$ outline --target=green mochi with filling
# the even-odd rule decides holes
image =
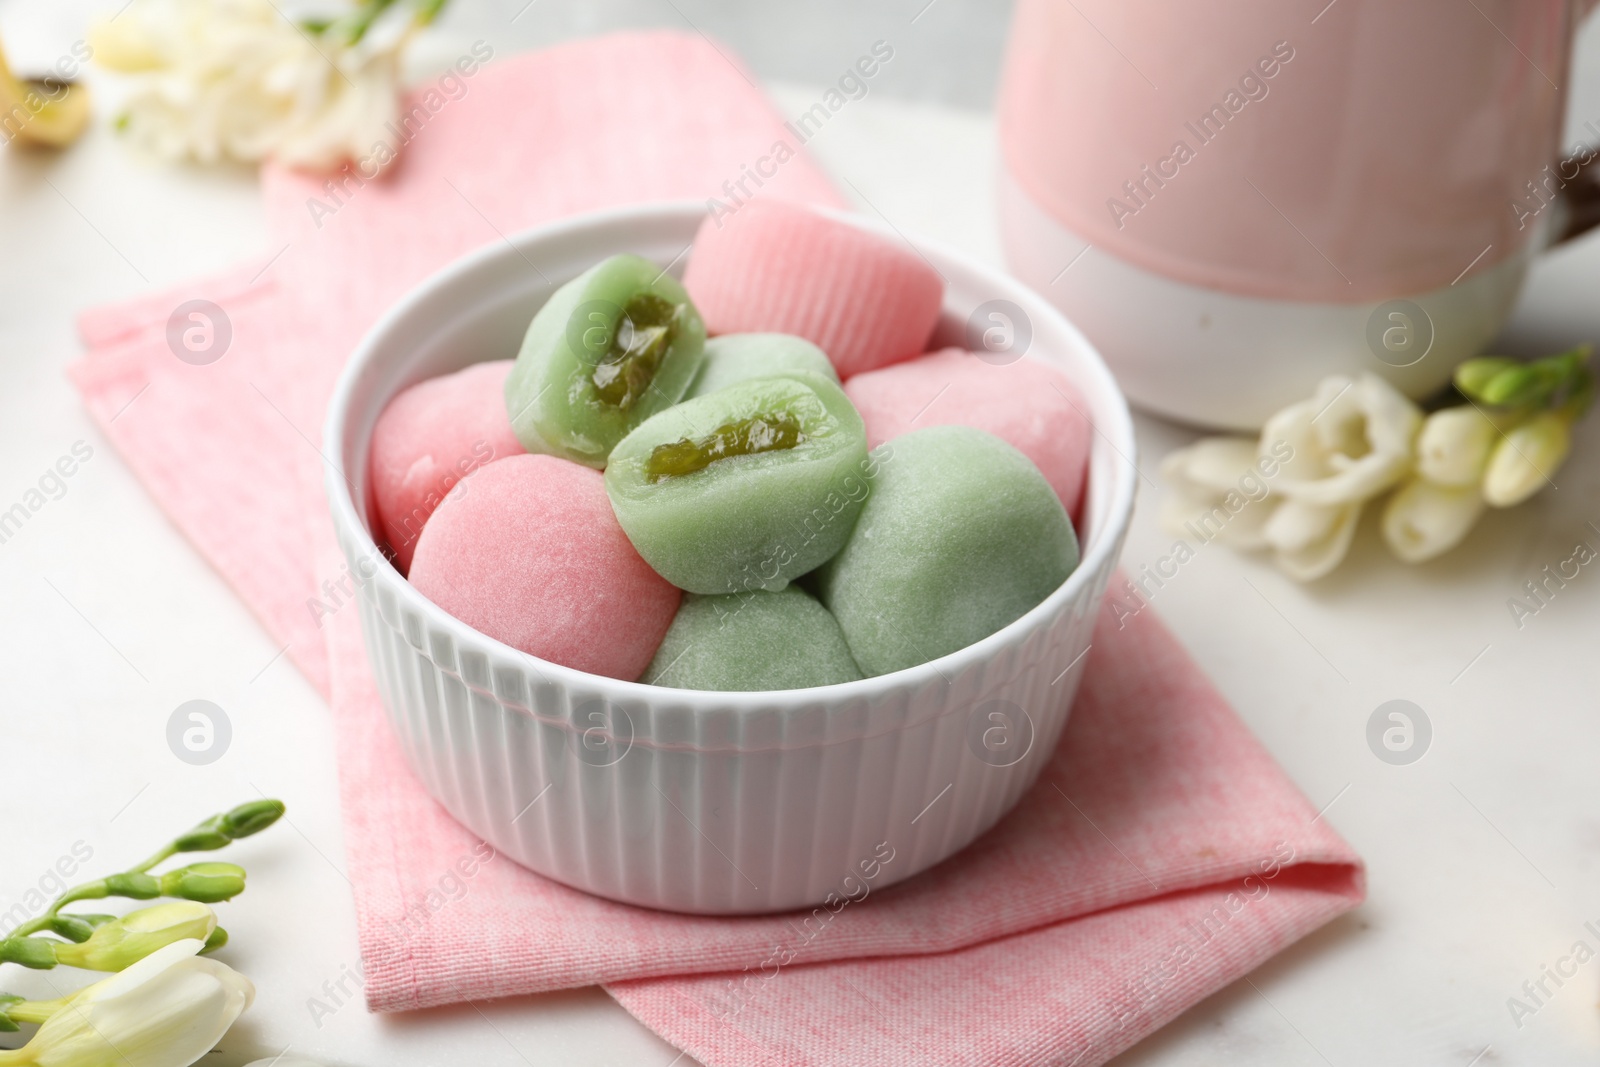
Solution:
[[[782,333],[744,333],[721,335],[705,342],[703,366],[686,396],[690,398],[707,395],[741,381],[787,373],[814,373],[838,382],[838,374],[828,357],[820,348],[802,338]]]
[[[793,585],[777,592],[757,591],[710,596],[687,594],[641,682],[680,689],[755,692],[811,688],[857,680],[862,676],[832,615],[810,595]]]
[[[506,408],[515,434],[527,451],[563,457],[598,469],[603,468],[614,445],[648,418],[680,401],[699,372],[705,343],[705,325],[681,284],[655,264],[636,255],[624,254],[607,258],[557,290],[532,319],[505,387]]]
[[[856,662],[869,677],[915,666],[971,645],[1021,617],[1060,587],[1079,563],[1079,547],[1070,519],[1050,484],[1028,458],[998,437],[970,427],[939,425],[894,438],[874,452],[880,469],[847,544],[813,579],[821,601],[836,617]]]
[[[832,557],[845,542],[871,486],[864,423],[838,384],[815,374],[793,374],[743,381],[660,412],[637,428],[615,447],[605,472],[605,484],[616,518],[640,555],[669,582],[689,592],[709,595],[764,589],[774,592]]]

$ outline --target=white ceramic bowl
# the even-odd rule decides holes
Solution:
[[[948,280],[938,343],[961,343],[969,316],[987,300],[1009,300],[1031,320],[1031,355],[1063,365],[1077,383],[1097,429],[1082,527],[1083,562],[1064,585],[1023,618],[970,647],[909,670],[827,688],[754,694],[691,692],[610,680],[533,658],[486,636],[431,604],[379,556],[369,529],[367,446],[375,419],[399,389],[474,362],[515,356],[530,317],[552,290],[607,255],[631,251],[679,270],[705,209],[696,203],[615,209],[532,230],[465,256],[404,297],[362,340],[335,390],[324,434],[331,461],[326,483],[340,545],[362,582],[361,621],[382,700],[413,769],[432,795],[459,821],[517,862],[573,887],[632,904],[707,914],[757,913],[809,906],[902,880],[954,854],[994,824],[1033,782],[1057,743],[1080,679],[1098,605],[1123,543],[1135,495],[1134,442],[1126,404],[1101,359],[1077,330],[1023,285],[927,241],[915,246]],[[894,241],[903,239],[856,216],[839,217]]]

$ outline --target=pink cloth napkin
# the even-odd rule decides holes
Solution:
[[[599,983],[648,1026],[712,1067],[790,1064],[1097,1064],[1362,899],[1361,862],[1293,787],[1149,610],[1122,627],[1104,615],[1066,738],[1037,786],[996,830],[933,871],[830,912],[721,920],[650,912],[586,896],[515,866],[450,819],[413,778],[383,718],[321,496],[323,408],[345,354],[389,302],[458,253],[544,220],[626,201],[724,195],[722,184],[790,134],[744,72],[702,38],[654,32],[590,40],[485,67],[427,118],[392,175],[357,187],[269,170],[264,189],[278,240],[267,256],[228,275],[82,316],[89,355],[72,369],[90,411],[158,501],[256,612],[290,657],[331,700],[337,728],[348,855],[371,1007],[384,1012]],[[234,335],[225,355],[205,367],[179,361],[167,346],[167,317],[178,304],[199,297],[223,307]],[[841,198],[804,153],[785,164],[760,194],[838,206]]]

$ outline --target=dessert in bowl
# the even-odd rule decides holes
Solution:
[[[519,863],[569,885],[627,903],[714,915],[814,907],[900,881],[945,859],[992,826],[1039,776],[1069,715],[1102,596],[1128,527],[1137,475],[1127,406],[1098,356],[1076,330],[1026,287],[954,253],[850,216],[751,203],[718,230],[698,204],[644,205],[584,216],[517,235],[456,262],[408,294],[360,343],[336,390],[326,426],[327,487],[340,544],[361,584],[361,623],[381,698],[409,762],[431,794],[459,821]],[[1028,349],[957,353],[999,308]]]

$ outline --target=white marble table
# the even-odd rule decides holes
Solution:
[[[258,1001],[210,1061],[226,1067],[289,1047],[335,1064],[415,1067],[688,1063],[595,989],[381,1019],[343,995],[332,1014],[312,1009],[357,961],[327,708],[238,601],[161,514],[87,420],[62,372],[77,350],[71,321],[79,309],[213,271],[268,247],[251,173],[164,167],[135,160],[103,129],[60,158],[0,155],[0,508],[8,506],[79,440],[95,451],[56,499],[0,547],[0,655],[7,759],[0,766],[0,914],[75,847],[93,849],[92,869],[125,864],[199,815],[263,793],[289,802],[289,824],[238,848],[254,886],[226,911],[231,961],[257,981]],[[1186,1015],[1118,1061],[1128,1067],[1592,1064],[1600,1052],[1600,958],[1583,964],[1518,1028],[1506,1004],[1582,940],[1600,948],[1583,923],[1600,919],[1600,575],[1585,570],[1519,630],[1505,604],[1521,585],[1600,526],[1600,431],[1587,425],[1556,489],[1516,513],[1491,515],[1460,552],[1414,570],[1391,562],[1368,522],[1350,561],[1335,578],[1308,590],[1218,546],[1205,547],[1158,595],[1154,604],[1291,775],[1370,862],[1370,902]],[[846,109],[812,144],[824,162],[897,226],[998,261],[992,206],[993,126],[986,115],[870,97]],[[1553,255],[1536,273],[1508,341],[1523,348],[1600,335],[1600,239]],[[1367,748],[1365,726],[1375,707],[1398,697],[1423,707],[1435,731],[1428,755],[1409,767],[1384,764]],[[164,735],[173,709],[198,697],[226,708],[234,738],[225,758],[200,768],[175,760]],[[1134,569],[1168,550],[1147,484],[1124,559]],[[1142,468],[1152,479],[1159,456],[1193,435],[1141,417]],[[1600,113],[1600,93],[1581,86],[1572,122]],[[815,89],[778,90],[784,108],[801,108]]]

